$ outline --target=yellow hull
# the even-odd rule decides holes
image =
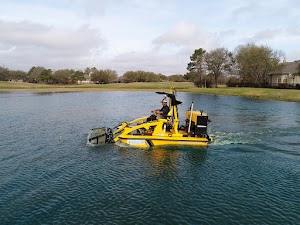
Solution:
[[[174,137],[170,138],[170,137],[149,136],[148,137],[144,136],[143,136],[129,135],[126,137],[120,137],[119,140],[121,143],[129,145],[134,147],[145,148],[159,146],[186,146],[203,147],[207,147],[209,140],[205,138],[187,137]]]

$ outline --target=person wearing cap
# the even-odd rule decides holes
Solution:
[[[162,106],[163,105],[161,109],[159,109],[152,111],[156,116],[157,119],[161,118],[165,118],[163,119],[167,118],[167,116],[170,110],[169,106],[166,104],[168,103],[166,99],[163,99],[161,102]]]
[[[167,100],[165,99],[162,100],[162,105],[163,105],[161,109],[159,110],[155,110],[155,112],[154,112],[157,116],[159,118],[167,118],[167,114],[168,114],[170,110],[167,104]]]
[[[147,121],[150,121],[161,118],[167,118],[167,114],[168,114],[170,110],[167,104],[167,100],[165,99],[162,100],[162,105],[163,105],[161,109],[159,111],[159,109],[151,111],[154,114],[152,115],[148,118],[147,117]]]

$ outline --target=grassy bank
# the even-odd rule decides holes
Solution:
[[[193,88],[193,84],[189,82],[153,82],[147,83],[143,82],[139,83],[122,83],[100,84],[95,84],[73,85],[53,85],[35,84],[19,82],[0,82],[0,91],[8,91],[12,90],[27,91],[90,91],[113,90],[159,90],[163,89],[168,91],[170,87],[174,87],[179,90]]]
[[[131,83],[125,84],[121,83],[113,84],[101,84],[79,85],[51,85],[33,84],[18,82],[0,82],[0,91],[14,91],[49,92],[66,92],[89,91],[121,90],[160,91],[168,91],[170,87],[174,87],[180,92],[189,92],[203,94],[222,95],[237,96],[254,98],[263,99],[276,100],[287,101],[300,102],[300,90],[278,89],[256,88],[229,88],[225,87],[213,88],[196,88],[193,83],[187,82],[170,82],[148,83]]]

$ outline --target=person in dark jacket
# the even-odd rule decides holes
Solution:
[[[167,100],[163,99],[162,101],[162,105],[163,105],[161,109],[159,111],[159,109],[151,111],[154,114],[152,115],[146,119],[148,120],[146,121],[150,121],[161,118],[167,118],[167,114],[168,114],[170,110],[167,104]]]
[[[162,105],[163,105],[161,109],[160,110],[156,110],[152,112],[156,114],[156,115],[161,117],[162,118],[166,118],[168,113],[169,113],[170,110],[167,104],[167,100],[163,99],[165,100],[162,100]]]

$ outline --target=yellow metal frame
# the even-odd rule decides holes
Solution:
[[[153,121],[146,122],[148,116],[144,116],[136,119],[129,122],[123,122],[113,133],[115,143],[116,142],[120,142],[131,145],[135,147],[146,147],[153,146],[172,145],[195,146],[207,146],[209,141],[213,140],[206,138],[194,137],[190,137],[186,130],[178,130],[179,124],[177,106],[169,97],[169,106],[170,110],[167,116],[167,119],[160,119]],[[175,94],[174,87],[170,89],[170,94]],[[163,128],[167,126],[173,127],[168,131]],[[192,111],[193,115],[197,115],[199,111]]]

